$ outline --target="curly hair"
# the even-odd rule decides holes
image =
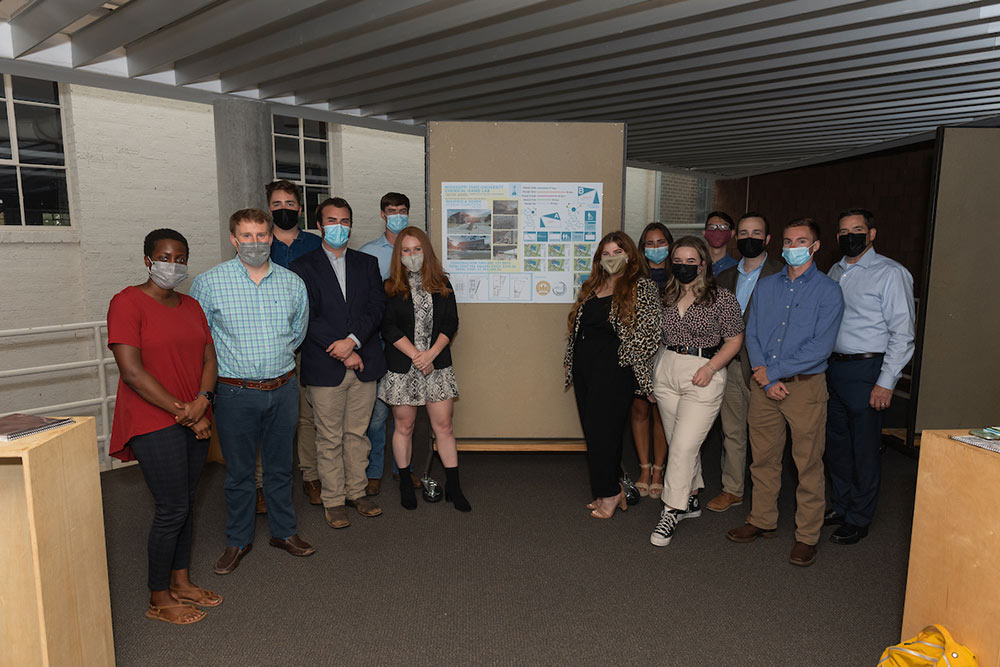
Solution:
[[[573,331],[577,313],[584,303],[609,280],[610,276],[601,264],[601,256],[606,244],[613,242],[624,250],[628,259],[624,269],[615,284],[612,303],[622,324],[629,327],[635,322],[636,284],[639,278],[645,275],[645,266],[632,239],[622,231],[612,231],[603,237],[598,246],[593,257],[591,274],[581,287],[577,299],[569,313],[568,326],[571,335]]]

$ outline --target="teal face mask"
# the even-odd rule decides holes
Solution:
[[[782,252],[782,256],[787,263],[791,266],[796,267],[800,266],[808,262],[811,256],[809,250],[814,244],[809,245],[811,246],[787,248],[784,248]]]
[[[644,250],[645,257],[653,264],[659,264],[665,261],[669,254],[669,246],[662,246],[660,247],[646,247]]]
[[[390,232],[395,233],[399,233],[408,226],[408,214],[390,214],[392,215],[387,215],[386,224]]]
[[[347,243],[350,233],[350,227],[339,224],[329,224],[324,227],[324,239],[326,243],[335,248],[341,248]]]

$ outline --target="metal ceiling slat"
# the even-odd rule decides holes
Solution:
[[[484,105],[510,103],[511,92],[548,97],[555,91],[542,87],[528,91],[527,86],[538,86],[542,84],[567,85],[579,88],[582,82],[595,87],[602,83],[617,83],[624,77],[664,76],[664,69],[680,67],[685,58],[695,67],[704,69],[711,65],[722,65],[749,57],[737,55],[743,51],[754,51],[760,56],[777,57],[787,48],[777,43],[795,38],[802,31],[834,32],[853,17],[867,20],[886,19],[898,12],[901,2],[895,1],[861,10],[849,9],[816,17],[798,18],[775,25],[749,25],[736,13],[727,17],[733,24],[723,24],[720,19],[707,20],[690,26],[677,26],[639,36],[624,38],[596,46],[586,46],[439,77],[433,81],[385,88],[397,102],[395,112],[402,113],[437,102],[453,105],[456,99],[481,100]],[[357,102],[359,97],[349,97],[351,86],[340,87],[331,101],[336,104],[341,97]],[[362,106],[371,108],[372,113],[385,112],[385,106],[361,98]],[[813,44],[832,44],[831,37],[819,33],[810,40]],[[801,11],[816,11],[816,2],[794,4]],[[941,0],[933,3],[940,9],[963,0]],[[719,28],[727,25],[735,34],[719,34]],[[965,21],[971,21],[976,13],[964,10]],[[652,69],[631,73],[643,65]]]
[[[843,130],[795,132],[781,133],[780,140],[807,140],[818,141],[827,138],[869,138],[892,134],[905,135],[931,128],[934,124],[926,120],[920,120],[912,123],[903,124],[896,121],[880,125],[862,124]],[[670,141],[670,155],[677,156],[687,151],[694,152],[719,148],[725,149],[754,148],[768,143],[772,140],[763,141],[759,138],[735,139],[722,134],[716,138],[692,140],[679,135]],[[640,140],[630,141],[630,148],[637,150],[662,145],[659,141]]]
[[[82,66],[114,50],[154,32],[164,26],[179,20],[212,4],[218,0],[172,0],[168,3],[157,0],[132,0],[107,15],[72,34],[71,39],[72,63],[74,67]]]
[[[725,49],[701,55],[687,53],[673,60],[604,74],[594,74],[521,91],[553,103],[560,102],[567,108],[587,99],[588,91],[603,90],[606,95],[661,88],[673,81],[696,81],[706,78],[720,78],[720,71],[737,76],[766,69],[801,68],[810,65],[822,67],[822,62],[848,58],[875,58],[877,54],[890,54],[896,50],[919,49],[935,42],[962,42],[987,37],[991,30],[988,22],[969,22],[975,11],[966,10],[943,16],[935,16],[936,27],[928,28],[927,19],[898,21],[891,24],[847,29],[822,35],[803,37],[789,33],[785,39],[761,45],[749,40],[746,46]],[[472,114],[479,108],[493,106],[495,113],[506,113],[525,108],[523,102],[497,99],[497,95],[485,93],[470,104],[468,94],[474,90],[460,92],[465,103],[451,99],[448,108]],[[409,100],[401,111],[417,117],[426,116],[419,97]],[[927,28],[927,33],[914,33],[919,27]],[[966,26],[952,29],[953,21]],[[636,58],[628,56],[621,65]],[[381,107],[373,107],[371,111],[380,111]],[[559,74],[573,74],[568,70]]]
[[[313,70],[323,68],[330,75],[336,72],[335,63],[362,57],[366,53],[378,51],[398,42],[401,35],[405,35],[407,41],[477,23],[495,17],[498,4],[493,0],[471,0],[457,5],[419,15],[403,22],[394,23],[364,34],[338,41],[337,43],[304,50],[295,54],[246,69],[234,71],[224,71],[221,76],[223,92],[259,88],[261,97],[272,97],[293,92],[289,85],[296,77]],[[550,0],[506,0],[502,7],[506,11],[522,10]]]
[[[263,25],[285,19],[295,14],[323,4],[328,0],[243,0],[237,2],[226,0],[192,17],[186,18],[126,47],[129,77],[146,74],[175,61],[212,48],[245,34],[259,29]]]
[[[98,9],[104,4],[102,0],[37,0],[9,21],[13,54],[15,58],[23,55],[57,33],[89,13]]]
[[[279,58],[293,50],[300,50],[321,41],[328,41],[338,35],[343,35],[379,20],[408,13],[426,5],[439,4],[438,0],[366,0],[343,7],[332,8],[328,13],[277,31],[269,35],[267,39],[226,44],[210,53],[197,54],[177,61],[174,68],[178,84],[185,84],[216,76],[226,70],[235,70],[255,63]]]
[[[618,13],[630,5],[646,4],[646,0],[621,0],[611,5],[605,0],[579,0],[570,4],[541,9],[535,13],[496,22],[441,39],[396,50],[338,66],[336,74],[339,82],[348,82],[363,77],[376,76],[381,72],[398,70],[401,63],[421,62],[422,75],[431,75],[442,68],[442,56],[459,53],[454,58],[459,61],[467,62],[475,57],[469,51],[489,48],[489,44],[509,43],[524,34],[549,31],[545,38],[552,41],[551,48],[557,48],[560,26],[569,23],[580,23],[584,16],[589,24],[578,29],[589,31],[597,38],[606,34],[610,27],[601,17],[611,11]],[[301,77],[291,79],[288,83],[302,103],[314,102],[325,98],[325,93],[305,94],[297,91],[330,88],[329,72],[318,72]]]
[[[445,57],[430,63],[421,64],[416,78],[440,77],[456,70],[466,70],[493,65],[504,60],[503,68],[513,73],[513,62],[543,53],[561,54],[568,62],[575,59],[569,55],[581,43],[595,43],[592,48],[599,54],[613,47],[610,44],[624,41],[619,36],[624,33],[635,33],[652,25],[676,25],[670,33],[677,38],[696,30],[698,17],[724,9],[729,13],[739,6],[751,4],[753,0],[702,0],[698,3],[684,2],[649,8],[647,2],[635,7],[631,13],[581,26],[547,31],[540,35],[507,41],[498,47],[488,46],[495,41],[490,39],[486,47],[477,52]],[[348,106],[360,105],[349,97],[363,90],[387,91],[399,86],[408,86],[415,78],[408,67],[396,64],[384,72],[354,81],[342,80],[333,85],[329,82],[314,85],[309,89],[299,88],[298,95],[315,100],[337,96],[337,104]],[[725,25],[734,26],[740,22],[734,15],[714,19],[722,30]],[[638,41],[650,38],[640,35],[628,38]],[[604,3],[604,7],[617,7],[618,3]],[[858,0],[830,0],[840,3]],[[770,9],[768,15],[774,17],[776,10]],[[670,39],[669,35],[663,35],[660,39]],[[685,23],[693,19],[697,22]]]

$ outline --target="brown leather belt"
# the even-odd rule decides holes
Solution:
[[[268,391],[274,390],[283,386],[295,375],[295,370],[293,369],[282,375],[274,379],[256,380],[247,380],[224,377],[217,377],[219,383],[238,387]]]
[[[780,381],[785,383],[799,381],[804,381],[814,377],[822,373],[814,373],[812,374],[800,374],[793,376],[779,379]]]

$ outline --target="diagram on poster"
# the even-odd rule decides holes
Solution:
[[[557,183],[535,182],[512,183],[472,182],[444,182],[442,186],[442,240],[444,269],[449,273],[458,302],[571,303],[590,272],[593,254],[601,236],[603,193],[603,183]]]

